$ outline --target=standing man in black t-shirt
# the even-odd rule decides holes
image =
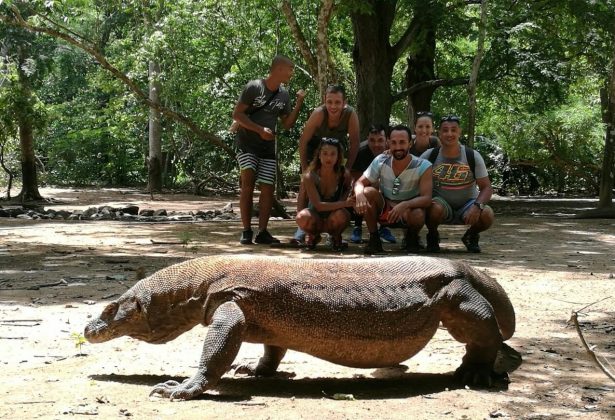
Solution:
[[[306,93],[302,90],[298,91],[295,107],[291,109],[289,92],[280,85],[289,83],[294,71],[294,63],[287,57],[278,54],[273,60],[267,78],[249,81],[243,90],[233,112],[233,118],[240,126],[235,138],[239,149],[238,158],[241,173],[240,202],[240,210],[243,227],[240,244],[252,244],[253,233],[251,227],[251,220],[254,188],[257,182],[260,188],[259,209],[259,232],[254,241],[260,244],[268,244],[281,242],[266,231],[273,202],[276,170],[275,135],[277,119],[280,118],[283,128],[290,129],[296,121]]]

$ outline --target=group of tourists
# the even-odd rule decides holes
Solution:
[[[483,158],[478,152],[460,143],[461,131],[460,118],[451,115],[443,117],[438,128],[438,137],[434,136],[434,116],[428,112],[417,112],[413,135],[409,127],[400,124],[389,128],[376,124],[370,126],[366,140],[361,144],[358,114],[347,103],[344,88],[335,84],[326,89],[323,105],[314,109],[306,123],[299,140],[301,183],[297,201],[297,229],[292,240],[294,244],[313,250],[326,232],[329,236],[331,249],[341,251],[349,245],[341,236],[353,219],[355,223],[349,240],[354,243],[363,243],[362,226],[364,221],[368,231],[365,254],[383,253],[383,241],[396,244],[397,240],[390,228],[403,228],[402,248],[411,254],[424,250],[437,253],[440,249],[439,224],[463,224],[469,227],[461,239],[469,252],[480,252],[479,234],[489,228],[494,221],[494,213],[487,204],[493,192]],[[294,63],[285,56],[275,56],[267,78],[250,81],[243,90],[233,112],[233,118],[240,125],[236,135],[241,176],[240,209],[243,228],[240,244],[271,244],[281,242],[267,231],[272,206],[276,170],[275,147],[275,130],[278,118],[286,130],[294,125],[306,94],[300,89],[293,109],[287,90],[280,86],[289,81],[294,71]],[[251,224],[254,186],[260,187],[258,233],[254,238]],[[425,225],[427,229],[425,244],[418,235]]]

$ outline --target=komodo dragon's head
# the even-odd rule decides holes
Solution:
[[[126,335],[147,341],[151,333],[147,317],[146,311],[133,290],[129,290],[117,300],[110,303],[106,306],[100,316],[89,323],[85,328],[84,334],[88,341],[92,343],[98,343],[103,342]]]
[[[212,279],[220,277],[221,270],[218,265],[219,260],[211,257],[203,257],[200,259],[190,260],[167,267],[141,280],[119,298],[107,305],[99,317],[89,322],[84,331],[85,338],[92,343],[104,342],[123,336],[127,336],[155,344],[169,342],[204,321],[203,309],[207,295],[208,286]]]
[[[136,292],[134,288],[124,293],[119,299],[108,304],[99,317],[89,322],[84,331],[85,338],[92,343],[99,343],[111,340],[125,335],[137,339],[156,344],[168,342],[194,326],[194,322],[189,325],[184,321],[179,319],[170,311],[152,304],[151,296],[146,296],[141,292]]]

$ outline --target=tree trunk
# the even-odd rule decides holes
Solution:
[[[318,72],[317,77],[320,96],[324,100],[325,93],[327,85],[333,80],[334,67],[330,57],[328,39],[328,26],[331,16],[333,8],[333,0],[323,0],[319,13],[317,28],[317,52],[316,52]]]
[[[9,200],[11,199],[11,191],[15,175],[12,170],[5,165],[4,156],[4,152],[7,141],[5,138],[0,144],[0,165],[8,177],[7,186],[7,190],[6,199]]]
[[[17,197],[23,201],[43,199],[38,189],[38,184],[36,162],[34,147],[33,125],[32,116],[34,113],[32,106],[33,101],[32,92],[27,77],[20,68],[18,71],[18,79],[20,87],[20,93],[23,107],[18,116],[18,125],[21,153],[22,185],[21,191]]]
[[[161,135],[161,113],[155,108],[150,108],[149,113],[149,144],[148,167],[148,179],[149,183],[148,188],[150,192],[160,192],[162,189],[162,158]],[[153,60],[149,62],[149,99],[160,107],[160,93],[161,85],[159,81],[160,67],[159,62]]]
[[[314,77],[318,74],[318,66],[316,58],[313,53],[297,20],[289,0],[282,0],[280,4],[281,9],[289,26],[291,33],[300,52],[308,68],[309,73]]]
[[[309,72],[314,80],[316,81],[319,92],[321,98],[324,98],[325,91],[328,84],[335,81],[337,72],[331,58],[328,43],[328,27],[332,14],[334,6],[334,0],[323,0],[319,10],[317,25],[316,42],[316,52],[312,51],[298,22],[290,1],[284,0],[280,4],[281,8],[296,44],[302,56],[308,67]]]
[[[430,81],[435,79],[436,26],[430,18],[420,20],[417,38],[410,50],[407,60],[406,83],[406,88],[410,88],[422,82]],[[414,128],[416,113],[422,111],[430,111],[432,98],[437,86],[427,86],[410,94],[407,103],[407,118],[410,126]]]
[[[353,60],[356,78],[357,103],[356,108],[360,123],[362,138],[366,133],[366,128],[372,123],[388,124],[392,105],[391,84],[393,68],[398,58],[397,52],[391,45],[389,40],[392,22],[395,14],[396,2],[371,0],[372,8],[371,13],[353,12],[352,19],[354,38]]]
[[[605,106],[604,121],[606,124],[606,133],[600,184],[599,193],[599,199],[598,208],[604,208],[613,207],[613,195],[615,163],[615,57],[614,57],[608,92],[606,92],[606,102]]]
[[[615,43],[613,43],[613,52],[610,77],[605,88],[601,90],[601,106],[603,118],[606,128],[605,143],[599,190],[599,200],[597,208],[579,213],[575,218],[615,218],[615,207],[613,204],[613,188],[615,184],[615,81]]]
[[[488,0],[482,0],[481,6],[481,10],[476,54],[473,62],[470,80],[468,86],[468,117],[467,140],[468,146],[473,147],[474,145],[475,127],[476,121],[476,92],[478,79],[478,75],[484,50],[484,45],[486,25]]]

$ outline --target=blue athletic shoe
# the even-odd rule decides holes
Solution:
[[[379,231],[379,235],[381,239],[389,243],[396,243],[396,239],[395,237],[389,229],[385,227],[380,227]]]
[[[350,237],[350,242],[358,244],[362,243],[362,230],[361,226],[355,226],[352,231],[352,233]]]
[[[297,228],[296,232],[294,233],[293,238],[291,241],[291,243],[297,246],[305,246],[306,237],[306,233],[301,228]]]

